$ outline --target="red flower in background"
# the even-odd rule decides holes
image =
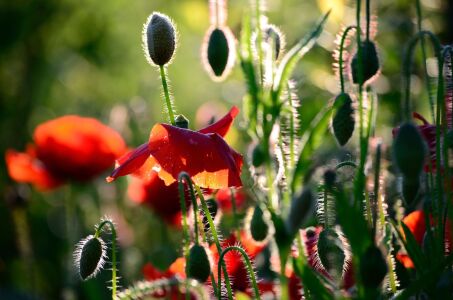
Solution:
[[[166,124],[157,124],[152,128],[149,141],[118,160],[118,166],[106,180],[112,181],[118,177],[130,174],[135,172],[145,179],[149,178],[153,172],[157,172],[158,175],[168,186],[176,181],[180,172],[184,171],[189,173],[194,183],[204,188],[217,189],[234,186],[241,186],[240,171],[242,164],[242,157],[227,145],[221,136],[225,135],[239,110],[234,106],[227,115],[216,123],[198,131],[180,128]]]
[[[88,181],[99,175],[111,166],[117,158],[125,152],[126,148],[124,141],[118,133],[94,119],[72,115],[68,115],[42,123],[35,129],[33,137],[35,145],[28,147],[26,152],[20,153],[10,149],[6,153],[6,162],[9,174],[17,182],[31,183],[41,189],[46,190],[54,188],[69,180],[80,181]]]
[[[151,155],[149,143],[145,143],[122,157],[118,160],[119,168],[114,171],[114,174],[122,173],[119,176],[125,175],[124,172],[134,172],[134,176],[128,188],[128,195],[135,202],[148,205],[153,211],[171,225],[180,226],[181,211],[178,186],[176,181],[168,185],[160,177],[159,173],[152,169],[156,165],[156,161]],[[237,108],[233,107],[227,115],[215,123],[201,130],[196,134],[208,135],[206,134],[225,136],[230,128],[238,112]],[[180,157],[177,155],[186,155],[183,147],[175,157]],[[190,206],[190,200],[186,196],[186,205]],[[166,148],[172,149],[176,146],[167,145]],[[237,168],[239,173],[240,164],[237,164]],[[194,167],[187,166],[188,170]],[[193,149],[201,153],[199,149]]]
[[[418,210],[412,212],[408,215],[404,217],[402,221],[408,228],[414,236],[417,243],[421,246],[426,232],[426,226],[425,215],[423,210]],[[404,253],[397,253],[396,258],[407,268],[415,268],[414,263],[408,255]],[[451,223],[447,220],[446,224],[445,233],[445,241],[447,249],[451,249],[452,245],[451,240],[451,232],[450,227]],[[430,217],[430,221],[433,226],[433,219],[434,218]]]
[[[230,188],[223,188],[225,189],[220,189],[215,195],[215,199],[218,203],[220,208],[221,209],[225,212],[231,212],[232,210],[232,192]],[[243,206],[247,198],[246,194],[242,188],[238,188],[233,191],[236,208],[239,209]]]

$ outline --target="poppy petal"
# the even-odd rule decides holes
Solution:
[[[216,122],[204,128],[199,130],[198,132],[206,134],[209,133],[216,133],[223,137],[226,135],[230,128],[235,118],[238,114],[239,113],[239,109],[235,106],[234,105],[226,115]]]
[[[120,157],[116,162],[117,166],[110,176],[106,178],[107,182],[111,182],[118,177],[127,175],[139,170],[149,157],[150,155],[150,151],[147,143],[142,144],[142,145]]]
[[[12,179],[18,182],[29,183],[34,184],[38,189],[45,190],[49,190],[54,188],[62,184],[62,182],[52,176],[40,161],[35,158],[34,156],[30,155],[30,151],[26,151],[29,153],[23,153],[17,152],[13,150],[6,150],[6,163],[9,175]]]
[[[240,169],[242,165],[242,157],[228,146],[224,140],[217,134],[203,134],[191,130],[180,128],[165,124],[158,124],[153,127],[150,135],[149,144],[149,148],[152,156],[155,160],[156,164],[153,169],[158,173],[160,178],[168,185],[176,181],[181,171],[188,172],[194,182],[201,187],[217,189],[234,186],[242,186],[240,175]]]

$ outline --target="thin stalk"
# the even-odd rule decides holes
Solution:
[[[261,17],[261,1],[259,0],[254,0],[255,8],[256,27],[257,29],[257,41],[258,59],[260,75],[260,82],[262,88],[264,85],[264,76],[263,59],[262,38]]]
[[[294,168],[295,162],[295,137],[297,133],[295,131],[295,125],[294,114],[295,113],[291,112],[290,117],[290,129],[289,127],[290,132],[289,149],[290,159],[288,169],[292,170]],[[289,83],[287,85],[289,106],[293,109],[293,103],[291,93],[291,89]]]
[[[350,25],[352,26],[349,26],[345,29],[341,38],[340,44],[339,55],[339,72],[340,80],[341,92],[344,93],[345,89],[344,77],[343,70],[343,62],[344,64],[343,58],[343,54],[346,40],[349,33],[352,29],[356,29],[357,27],[354,25]]]
[[[369,41],[370,33],[370,0],[366,0],[366,41]]]
[[[108,224],[110,228],[112,237],[112,246],[111,250],[112,260],[112,288],[111,286],[112,294],[112,300],[116,300],[117,282],[117,267],[116,246],[116,238],[117,236],[115,227],[112,221],[108,220],[103,220],[96,229],[95,238],[98,238],[104,226]]]
[[[164,66],[159,66],[160,70],[160,74],[162,82],[163,89],[166,103],[168,116],[170,121],[173,126],[175,126],[175,118],[171,100],[167,83],[165,70]]]
[[[379,210],[379,224],[380,232],[383,232],[384,228],[383,227],[385,223],[385,217],[382,210],[382,204],[383,204],[379,194],[380,188],[380,180],[381,158],[381,150],[382,144],[379,142],[376,148],[375,160],[374,179],[374,196],[376,200],[377,206]],[[377,225],[376,224],[378,218],[376,217],[373,222],[373,227],[372,225],[373,230],[376,230]]]
[[[421,46],[423,65],[422,63],[423,69],[423,73],[425,78],[425,82],[429,100],[430,106],[430,110],[433,122],[435,121],[434,104],[434,100],[431,91],[431,86],[427,70],[426,59],[426,50],[424,37],[421,37]],[[421,5],[420,0],[416,0],[417,25],[418,32],[422,32],[422,16]]]
[[[211,234],[213,239],[216,246],[217,252],[220,253],[222,252],[222,249],[217,231],[215,227],[214,222],[209,212],[209,210],[205,200],[202,192],[199,186],[195,184],[193,184],[196,190],[202,206],[202,208],[206,216],[211,230]],[[228,296],[229,299],[233,299],[233,295],[231,285],[225,263],[222,263],[223,268],[224,272],[223,272],[225,280]],[[219,294],[221,293],[220,289],[219,291],[218,290]],[[218,278],[219,281],[222,278]]]
[[[328,219],[329,221],[328,210],[328,195],[326,186],[324,186],[324,191],[323,189],[324,197],[323,205],[324,207],[324,228],[327,229],[329,228],[329,224]]]
[[[234,251],[238,251],[242,256],[244,260],[246,267],[252,283],[252,287],[254,291],[255,297],[255,299],[261,300],[260,295],[256,279],[255,273],[254,273],[252,264],[249,257],[245,251],[241,247],[235,246],[230,246],[226,248],[225,248],[220,255],[218,265],[218,279],[219,277],[218,288],[220,291],[221,287],[221,272],[222,266],[223,268],[225,264],[224,262],[224,258],[227,253],[234,250]],[[221,299],[220,297],[219,295],[219,299]]]
[[[238,220],[237,211],[236,201],[235,192],[233,188],[230,188],[231,200],[233,217],[234,229],[236,233],[236,237],[239,239],[240,238],[239,229],[239,224]]]
[[[394,295],[397,291],[397,284],[396,277],[394,271],[394,264],[393,259],[391,254],[392,248],[389,249],[389,253],[387,256],[387,263],[389,271],[388,275],[389,285],[392,292]]]

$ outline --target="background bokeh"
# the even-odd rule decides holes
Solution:
[[[89,0],[7,0],[0,3],[0,175],[0,299],[19,299],[27,295],[42,299],[69,299],[73,296],[80,299],[108,299],[105,283],[111,274],[105,274],[82,285],[72,272],[70,255],[73,245],[65,230],[65,198],[72,197],[78,202],[75,221],[76,240],[86,236],[101,216],[108,215],[114,218],[119,228],[122,286],[142,278],[141,269],[145,262],[152,261],[164,267],[177,255],[167,245],[178,245],[179,232],[167,228],[148,210],[129,201],[125,195],[127,178],[109,186],[101,178],[92,184],[67,186],[51,193],[40,193],[26,186],[18,186],[8,178],[3,157],[7,148],[22,150],[32,139],[33,129],[41,122],[67,114],[95,117],[119,131],[131,148],[145,142],[153,123],[165,121],[158,71],[146,63],[141,46],[142,26],[150,12],[159,11],[172,17],[179,30],[179,47],[168,71],[177,111],[190,119],[192,128],[202,127],[216,109],[222,113],[234,104],[240,107],[245,88],[242,75],[237,64],[228,80],[215,84],[203,69],[200,50],[204,35],[209,26],[208,0],[99,1]],[[269,22],[278,25],[286,35],[288,46],[292,45],[308,31],[321,14],[331,8],[333,12],[317,46],[302,61],[294,74],[302,104],[301,111],[304,127],[321,107],[326,105],[339,89],[339,83],[332,70],[332,52],[336,35],[343,26],[355,23],[354,1],[338,0],[267,0]],[[383,65],[382,74],[374,85],[379,97],[378,134],[388,141],[393,127],[400,118],[401,67],[405,44],[416,30],[414,0],[382,0],[372,2],[373,12],[378,15],[377,40]],[[423,27],[437,34],[443,43],[451,43],[453,39],[453,3],[445,0],[423,0]],[[240,31],[242,17],[249,9],[249,1],[230,0],[228,4],[228,24],[237,37]],[[420,70],[416,67],[413,79],[414,100],[421,110],[426,109],[427,99]],[[242,154],[247,150],[239,127],[228,138]],[[208,101],[211,107],[198,113],[198,123],[195,117],[200,106]],[[332,138],[327,133],[326,144],[334,146]]]

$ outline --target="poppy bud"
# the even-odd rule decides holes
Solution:
[[[181,115],[177,115],[175,119],[175,125],[180,128],[183,128],[188,129],[189,125],[189,121],[184,115],[180,114]]]
[[[265,219],[264,213],[258,204],[257,206],[256,204],[250,223],[250,232],[251,236],[254,240],[259,242],[264,241],[267,237],[269,233],[269,226]]]
[[[363,255],[360,260],[360,275],[362,282],[365,287],[372,288],[377,288],[382,282],[386,275],[388,271],[387,264],[380,250],[374,244],[367,249]]]
[[[270,24],[264,30],[264,34],[263,38],[266,43],[271,44],[271,42],[274,47],[274,57],[276,61],[279,57],[282,49],[284,45],[284,37],[281,31],[275,26]]]
[[[336,231],[331,228],[327,228],[322,231],[319,235],[317,245],[318,255],[323,266],[325,270],[337,280],[341,278],[342,273],[345,260],[345,254],[344,247]]]
[[[263,150],[261,145],[259,144],[258,144],[253,148],[252,155],[252,164],[254,167],[258,167],[262,165],[263,164],[265,159],[265,155],[264,150]]]
[[[106,254],[106,246],[104,242],[101,238],[91,235],[86,238],[78,243],[74,252],[74,258],[75,264],[79,272],[80,276],[82,280],[86,280],[95,277],[102,268],[105,262]]]
[[[416,126],[411,123],[405,123],[400,127],[393,144],[393,149],[395,162],[403,176],[410,180],[415,181],[415,179],[419,177],[423,167],[425,158],[427,151],[425,144]]]
[[[315,203],[313,194],[310,188],[305,189],[294,197],[293,197],[288,217],[286,221],[286,226],[290,234],[294,234],[300,229],[307,217],[312,214],[309,213],[314,209]]]
[[[187,273],[188,277],[195,279],[202,283],[206,281],[209,276],[211,271],[210,262],[206,251],[204,247],[200,245],[193,245],[189,251],[189,261],[187,267]]]
[[[371,40],[366,40],[361,42],[362,70],[363,75],[362,82],[360,84],[364,84],[365,83],[378,73],[380,67],[379,62],[379,58],[375,44]],[[351,64],[352,79],[355,84],[359,83],[359,70],[358,52],[356,52],[352,59]]]
[[[174,25],[168,16],[155,12],[149,16],[147,21],[144,26],[143,43],[144,48],[148,61],[160,66],[167,64],[171,59],[174,53],[176,46],[176,33]]]
[[[338,143],[343,146],[348,142],[352,135],[354,130],[355,124],[355,111],[353,107],[353,103],[351,97],[346,93],[340,93],[335,99],[336,104],[338,101],[341,106],[340,106],[332,120],[332,127],[334,135]]]
[[[208,30],[202,50],[203,52],[204,64],[207,71],[216,79],[223,79],[229,72],[234,62],[235,52],[234,37],[228,27],[223,27],[219,28],[215,28]]]

